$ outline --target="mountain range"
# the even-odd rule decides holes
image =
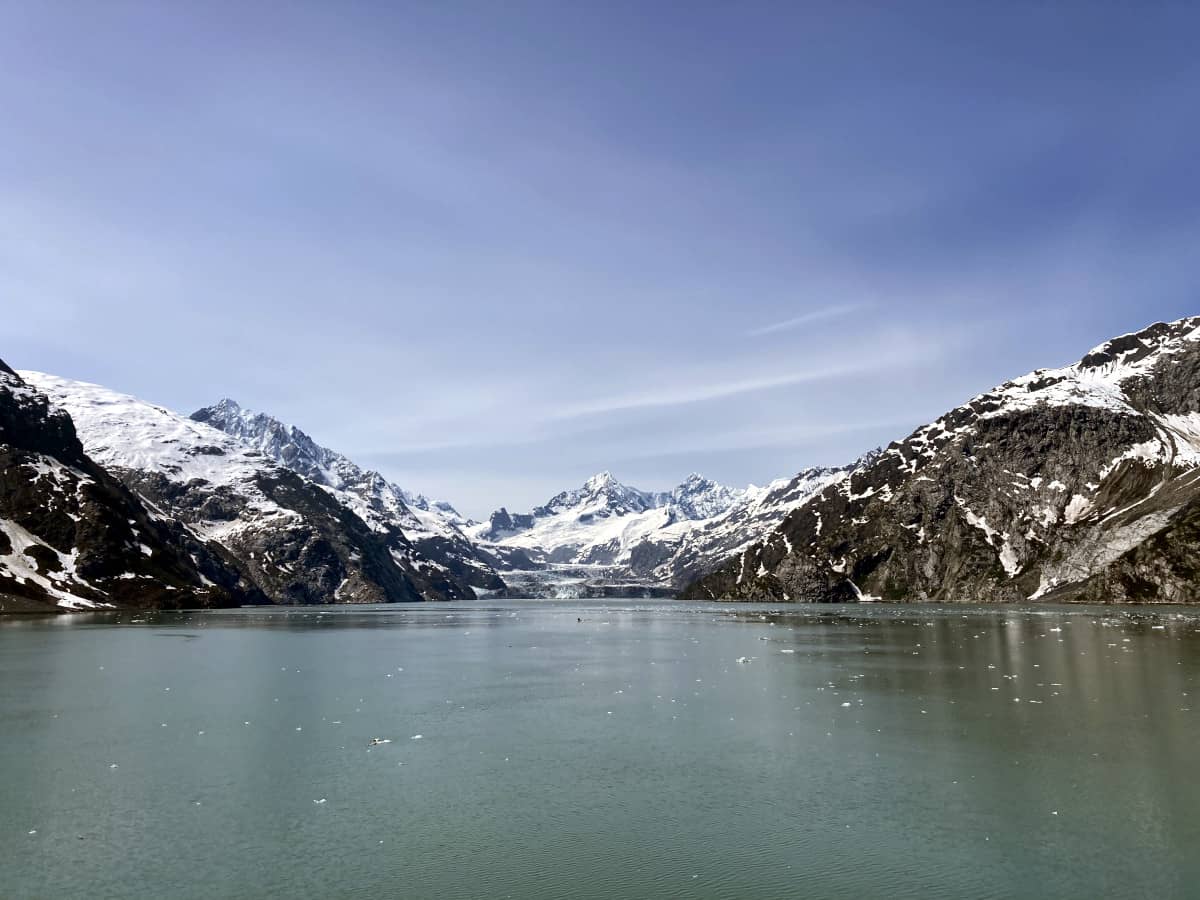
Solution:
[[[842,468],[813,468],[763,487],[732,490],[694,473],[670,492],[646,492],[621,484],[607,471],[591,477],[581,488],[563,492],[526,514],[512,514],[503,508],[493,513],[488,522],[467,529],[467,534],[498,558],[506,551],[519,551],[523,564],[510,555],[506,580],[523,594],[535,596],[607,595],[609,586],[649,593],[671,594],[730,555],[748,546],[819,490],[846,477],[860,463]],[[542,576],[517,578],[517,571],[541,570]]]
[[[0,611],[120,606],[197,607],[263,603],[303,604],[467,600],[482,596],[680,596],[686,599],[784,602],[1191,601],[1200,576],[1200,318],[1188,318],[1113,339],[1064,368],[1038,370],[983,393],[902,439],[842,467],[810,468],[762,487],[731,488],[693,473],[671,491],[643,491],[602,472],[523,514],[498,508],[485,523],[471,522],[447,502],[429,500],[317,443],[302,430],[225,398],[188,416],[92,384],[0,367]]]

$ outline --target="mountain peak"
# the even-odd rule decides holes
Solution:
[[[221,399],[215,404],[210,409],[233,413],[242,413],[242,406],[235,400],[231,398],[226,397]]]
[[[618,483],[612,474],[607,469],[594,475],[586,481],[583,487],[586,490],[595,491],[610,487]]]
[[[665,500],[688,519],[706,519],[726,511],[744,495],[744,491],[726,487],[693,471],[672,491]]]

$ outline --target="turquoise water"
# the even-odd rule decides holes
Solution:
[[[1200,710],[1200,610],[851,607],[764,608],[628,601],[512,603],[101,615],[0,620],[0,894],[4,897],[830,897],[1200,897]]]

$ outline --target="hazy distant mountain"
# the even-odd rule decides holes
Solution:
[[[71,418],[34,387],[0,361],[0,611],[117,606],[187,608],[262,602],[265,598],[239,576],[233,562],[224,558],[220,549],[205,542],[134,495],[85,454]]]
[[[275,603],[359,603],[472,598],[471,588],[445,567],[421,554],[400,528],[380,517],[372,517],[359,495],[317,483],[266,457],[261,451],[220,430],[137,399],[96,386],[37,373],[24,375],[72,417],[88,454],[123,483],[203,539],[221,545],[235,558],[248,578]]]
[[[391,483],[378,472],[363,469],[343,455],[319,445],[303,431],[268,415],[244,409],[233,400],[223,399],[218,403],[193,413],[191,419],[212,426],[261,451],[265,456],[317,484],[330,489],[361,518],[377,531],[399,529],[420,555],[442,567],[456,578],[473,587],[495,589],[505,586],[493,567],[494,561],[483,554],[465,537],[461,528],[470,524],[450,504],[410,493]]]
[[[805,602],[867,600],[953,602],[1057,600],[1186,602],[1200,600],[1200,320],[1200,316],[1152,327],[1102,344],[1073,366],[1035,371],[979,396],[887,448],[878,458],[797,508],[780,525],[685,591],[684,597]]]

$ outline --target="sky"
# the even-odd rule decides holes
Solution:
[[[694,471],[732,485],[761,484],[811,465],[844,464],[1014,375],[1075,360],[1109,337],[1200,311],[1200,6],[1181,3],[958,3],[452,2],[0,2],[0,355],[9,365],[95,382],[186,413],[225,396],[277,416],[408,488],[446,499],[476,518],[501,505],[523,511],[603,469],[642,489],[666,489]]]

